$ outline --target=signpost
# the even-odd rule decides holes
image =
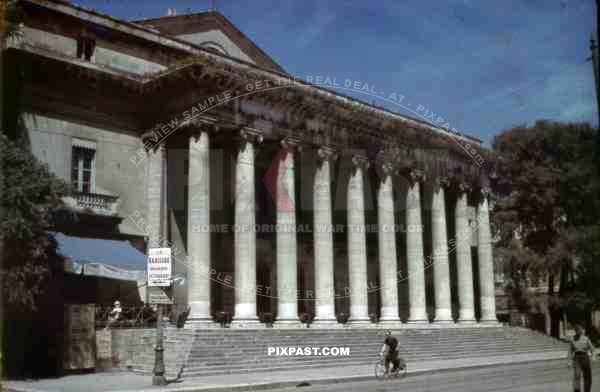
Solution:
[[[157,329],[155,353],[155,363],[153,373],[153,385],[167,385],[165,375],[164,356],[162,323],[163,319],[162,310],[162,305],[166,303],[170,303],[170,300],[161,288],[166,287],[170,287],[172,279],[171,252],[171,248],[150,248],[148,251],[147,274],[149,293],[149,302],[157,305]]]
[[[148,260],[147,271],[148,287],[169,287],[171,283],[172,266],[171,261],[171,248],[150,248],[148,251]]]
[[[148,292],[149,298],[149,303],[157,305],[172,305],[173,301],[166,290],[161,287],[150,287]]]

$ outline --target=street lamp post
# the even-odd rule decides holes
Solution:
[[[152,385],[157,386],[162,386],[167,385],[167,381],[165,375],[164,355],[163,338],[163,307],[161,304],[157,304],[157,320],[156,335],[155,356]],[[170,279],[171,284],[178,286],[185,284],[185,277],[179,274]]]
[[[163,331],[162,324],[163,318],[162,305],[158,304],[157,307],[157,324],[156,337],[155,356],[155,360],[153,372],[153,378],[152,385],[157,386],[163,386],[167,384],[167,381],[165,375],[164,357],[163,338]]]

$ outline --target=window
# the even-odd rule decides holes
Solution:
[[[72,184],[75,191],[83,193],[94,193],[95,187],[95,156],[96,150],[94,142],[82,140],[74,140],[72,148],[72,162],[71,167],[72,177]]]
[[[94,53],[96,43],[95,39],[85,35],[81,35],[77,40],[77,57],[90,62]]]
[[[216,42],[210,41],[208,41],[201,44],[202,47],[213,52],[214,52],[218,54],[227,55],[229,54],[227,52],[223,46]]]

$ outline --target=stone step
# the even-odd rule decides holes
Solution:
[[[265,345],[284,344],[291,345],[300,341],[304,344],[325,345],[349,343],[372,342],[383,341],[383,339],[371,338],[363,338],[349,339],[330,336],[330,337],[315,339],[307,337],[285,338],[277,338],[261,340],[255,339],[212,339],[208,340],[200,339],[196,339],[193,343],[200,343],[207,347],[218,347],[227,344],[239,345],[244,344],[256,344]],[[545,340],[536,338],[520,337],[507,337],[500,336],[496,337],[472,337],[461,339],[464,342],[478,342],[484,340],[489,340],[513,342],[523,341],[544,342]],[[456,341],[456,338],[439,338],[431,337],[427,339],[422,338],[418,339],[414,339],[403,337],[398,337],[401,344],[408,345],[416,345],[433,342],[441,344],[448,343],[450,344]]]
[[[282,345],[274,343],[267,346],[255,345],[246,345],[223,347],[211,347],[203,346],[199,347],[195,346],[189,351],[191,355],[206,353],[216,354],[219,353],[234,353],[238,352],[249,353],[261,353],[268,354],[268,347],[298,347],[298,344],[290,345]],[[436,351],[447,349],[452,349],[456,350],[460,349],[471,350],[482,348],[507,347],[515,348],[515,344],[511,342],[492,342],[482,341],[471,344],[462,342],[454,344],[436,344]],[[353,344],[338,344],[338,343],[323,345],[315,344],[308,342],[301,347],[348,347],[353,351],[359,351],[363,349],[367,349],[373,351],[378,351],[381,346],[380,342],[372,342]],[[550,347],[554,348],[561,346],[554,344],[531,342],[522,342],[517,346],[528,347],[526,346],[539,347]],[[428,347],[423,345],[404,344],[400,344],[400,351],[411,351],[418,350],[422,347]]]
[[[256,330],[217,329],[198,331],[166,329],[165,360],[167,371],[176,374],[182,364],[186,362],[184,376],[237,373],[295,369],[309,367],[345,366],[377,360],[379,350],[384,336],[381,330],[364,329],[360,330],[323,330],[315,329],[281,330],[272,329]],[[394,335],[400,340],[402,357],[408,362],[420,362],[428,360],[543,352],[566,349],[565,344],[539,333],[519,328],[484,328],[412,329],[394,331]],[[267,347],[299,347],[349,347],[351,356],[268,356]],[[155,338],[151,335],[146,335],[141,340],[146,346],[140,345],[133,362],[133,369],[138,372],[151,373],[153,366],[154,356],[153,347]]]
[[[364,363],[377,360],[377,355],[357,357],[293,357],[276,360],[252,360],[232,362],[228,361],[213,362],[207,363],[190,362],[186,365],[185,372],[203,370],[209,371],[224,368],[236,369],[241,368],[252,368],[268,366],[267,367],[288,365],[303,364],[325,365],[329,363],[333,363],[341,365],[347,365],[355,362]],[[450,354],[440,355],[436,354],[417,356],[402,356],[406,362],[421,362],[430,360],[445,359],[474,358],[489,355],[506,355],[511,354],[511,351],[498,351],[500,352],[485,353],[478,355],[468,354],[470,355]],[[519,352],[521,354],[547,352],[554,352],[557,350],[532,350]]]
[[[269,355],[261,351],[244,353],[244,355],[236,354],[229,355],[224,353],[214,354],[209,353],[197,354],[192,354],[188,356],[188,362],[201,361],[208,359],[223,358],[230,360],[234,360],[237,358],[243,358],[240,360],[248,360],[254,358],[259,358],[267,360],[275,360],[279,358],[298,357],[298,358],[309,357],[314,357],[311,355],[280,356]],[[554,346],[542,346],[530,345],[517,348],[509,346],[504,346],[498,347],[491,344],[486,346],[481,346],[479,351],[488,352],[505,352],[509,353],[514,352],[545,351],[554,351],[558,348]],[[442,355],[461,354],[470,355],[478,350],[464,349],[455,349],[448,347],[449,348],[438,349],[434,352],[421,351],[417,350],[413,351],[404,350],[400,350],[400,355],[407,356],[423,356]],[[349,356],[353,357],[364,356],[378,355],[378,351],[371,348],[359,350],[351,348]],[[315,357],[328,357],[330,356],[313,356]]]
[[[552,344],[545,345],[533,343],[522,344],[517,348],[510,344],[499,344],[496,342],[480,342],[476,345],[466,345],[462,343],[453,346],[451,345],[444,346],[442,345],[436,346],[436,352],[444,351],[461,350],[487,349],[502,348],[504,347],[512,349],[531,347],[537,347],[539,348],[546,347],[554,349],[559,346]],[[253,354],[251,353],[262,354],[268,354],[267,347],[246,346],[248,347],[236,347],[235,349],[227,348],[222,348],[219,350],[210,350],[203,347],[194,347],[190,352],[190,359],[202,355],[227,355],[234,356],[240,353]],[[377,352],[381,345],[367,344],[359,344],[338,347],[348,347],[352,353],[359,352]],[[418,350],[419,346],[400,345],[400,352],[410,352]],[[313,345],[309,343],[305,347],[337,347],[339,346],[323,346]]]
[[[370,358],[363,358],[344,361],[340,361],[338,357],[327,361],[311,362],[280,362],[274,365],[266,366],[262,363],[235,365],[225,365],[211,368],[205,367],[186,366],[183,373],[186,377],[207,375],[230,374],[235,374],[249,372],[265,372],[282,370],[297,369],[320,367],[334,367],[342,365],[347,366],[365,364],[365,361],[369,361],[376,362],[377,356]],[[432,357],[431,360],[440,359],[457,359],[464,358],[459,356],[453,357],[446,356],[438,358]],[[409,366],[411,362],[419,362],[419,359],[413,360],[405,358]],[[471,358],[482,357],[490,354],[483,353],[477,356],[472,355]],[[138,370],[139,371],[148,373],[151,368]]]

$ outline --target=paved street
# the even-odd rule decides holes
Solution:
[[[403,380],[370,381],[346,383],[277,389],[272,391],[285,392],[315,392],[324,390],[345,392],[356,391],[382,392],[387,391],[434,392],[462,392],[466,391],[479,392],[564,392],[571,391],[571,368],[567,368],[566,361],[555,361],[529,364],[496,366],[491,368],[445,372],[433,374],[417,375],[409,375]],[[595,362],[593,377],[594,382],[592,391],[600,391],[600,364]]]

